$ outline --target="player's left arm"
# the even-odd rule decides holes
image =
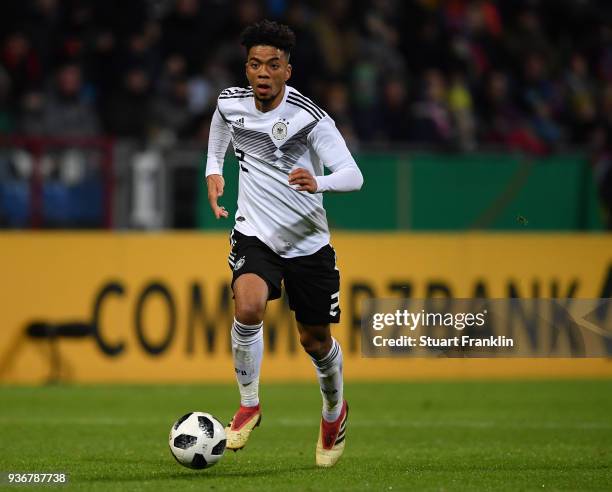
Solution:
[[[347,192],[359,190],[363,183],[363,176],[350,152],[347,147],[343,137],[337,129],[332,119],[327,116],[317,124],[308,137],[309,143],[325,167],[332,171],[330,174],[322,176],[313,176],[308,170],[301,168],[294,169],[289,176],[289,184],[298,185],[297,190],[312,193],[319,193],[327,191],[340,192]]]

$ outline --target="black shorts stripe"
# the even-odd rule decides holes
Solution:
[[[287,103],[290,104],[297,106],[306,111],[317,121],[320,121],[321,118],[317,116],[314,112],[307,107],[301,104],[290,99],[287,99]]]
[[[308,98],[300,94],[291,92],[288,97],[294,100],[299,101],[312,108],[316,113],[320,115],[320,118],[323,118],[325,116],[325,112],[313,102]]]

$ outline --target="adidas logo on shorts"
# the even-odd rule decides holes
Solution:
[[[240,258],[236,263],[233,270],[236,271],[238,270],[244,265],[245,261],[246,261],[244,256]]]

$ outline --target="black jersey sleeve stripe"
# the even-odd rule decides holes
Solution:
[[[239,99],[244,98],[253,97],[253,95],[252,93],[250,94],[237,95],[229,96],[219,96],[218,100],[219,99]]]
[[[316,119],[319,120],[321,119],[325,116],[305,102],[304,101],[291,98],[287,98],[287,102],[292,103],[299,106],[309,110],[310,113],[316,116]]]
[[[306,102],[316,109],[324,116],[326,114],[324,110],[315,103],[309,98],[300,93],[296,92],[292,92],[293,97],[304,100]]]
[[[244,95],[253,94],[253,91],[240,91],[242,92],[230,93],[222,93],[218,96],[220,97],[224,97],[239,96]]]
[[[246,89],[240,88],[242,89],[232,90],[228,90],[222,91],[222,94],[227,95],[233,95],[242,93],[251,92],[254,90],[250,89]]]
[[[220,98],[224,98],[243,97],[247,97],[253,95],[253,92],[250,90],[246,91],[243,91],[235,93],[225,93],[227,94],[221,93],[219,97]]]
[[[317,121],[321,119],[312,109],[307,106],[306,106],[300,102],[291,99],[287,99],[287,103],[299,107],[307,112]]]
[[[297,106],[306,111],[318,122],[321,118],[316,115],[311,109],[306,106],[305,106],[298,102],[294,101],[290,99],[287,99],[287,103],[290,104]]]
[[[325,112],[315,104],[309,99],[304,96],[300,94],[294,93],[292,91],[288,97],[292,99],[293,100],[299,101],[306,105],[310,107],[322,118],[325,116]]]
[[[250,86],[246,88],[236,87],[238,88],[228,88],[221,91],[220,95],[229,95],[252,91],[252,89]]]
[[[304,99],[298,98],[294,96],[291,94],[290,96],[289,94],[287,101],[291,101],[297,103],[299,103],[311,109],[311,111],[315,113],[318,117],[318,119],[320,119],[324,117],[324,113],[314,105],[310,103],[309,103]]]
[[[237,95],[245,93],[251,93],[254,91],[251,89],[239,89],[237,90],[225,90],[221,92],[221,95]]]

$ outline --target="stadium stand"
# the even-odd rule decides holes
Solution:
[[[219,90],[230,85],[244,85],[243,53],[237,39],[242,27],[265,16],[292,24],[300,41],[293,57],[296,68],[291,83],[328,109],[353,149],[427,147],[437,151],[472,152],[493,147],[541,156],[581,148],[592,167],[604,208],[612,209],[612,162],[610,156],[612,109],[612,6],[604,0],[575,1],[413,0],[312,1],[252,0],[201,2],[197,0],[136,0],[129,2],[34,0],[22,1],[8,0],[0,24],[0,135],[63,137],[109,136],[134,142],[135,148],[171,148],[179,143],[205,146],[209,122]],[[30,192],[5,158],[1,194],[4,226],[28,225],[23,207]],[[57,204],[44,226],[102,226],[101,215],[67,219],[61,205],[70,202],[65,184],[45,186],[43,201]]]

